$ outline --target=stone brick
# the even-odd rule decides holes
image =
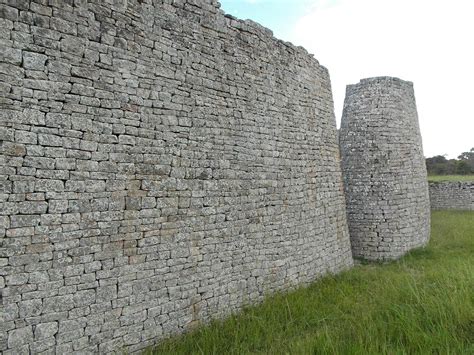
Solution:
[[[20,317],[32,317],[41,315],[42,311],[42,300],[40,299],[33,299],[31,300],[23,301],[19,303],[19,311]]]
[[[32,144],[36,144],[37,142],[37,134],[33,132],[23,131],[16,131],[15,134],[15,140],[17,143]]]
[[[60,180],[51,180],[43,179],[41,180],[36,180],[35,185],[36,192],[37,191],[42,191],[46,192],[57,191],[63,191],[64,189],[64,182]]]
[[[2,314],[3,318],[2,321],[4,322],[8,322],[17,319],[19,315],[19,312],[18,307],[16,303],[9,303],[3,305]]]
[[[26,155],[26,147],[22,144],[15,143],[9,142],[2,142],[1,148],[3,153],[4,154],[10,156],[16,156],[21,157]]]
[[[9,264],[13,266],[18,266],[36,263],[40,260],[38,255],[31,255],[23,254],[21,255],[15,255],[10,257],[9,260]]]
[[[26,344],[29,344],[33,342],[33,335],[32,326],[27,326],[25,327],[16,329],[9,331],[8,336],[8,347],[14,349],[14,348],[18,348]]]
[[[0,61],[13,64],[16,65],[20,65],[22,61],[22,52],[20,49],[12,48],[4,46],[2,49],[3,49],[0,53]]]
[[[90,290],[85,290],[76,292],[73,297],[74,303],[76,307],[81,307],[90,305],[94,303],[95,303],[96,297],[96,291],[93,289],[88,289]]]
[[[58,323],[56,322],[50,322],[46,323],[41,323],[36,325],[35,327],[34,336],[35,340],[45,339],[46,338],[53,337],[58,331]]]
[[[3,215],[14,215],[19,213],[19,208],[18,203],[14,202],[7,202],[1,203],[0,201],[0,214]]]
[[[64,213],[68,211],[68,200],[51,200],[49,201],[48,212],[51,213]]]
[[[34,227],[23,227],[19,228],[15,228],[7,229],[6,232],[6,236],[9,237],[25,237],[34,235],[35,232]]]
[[[37,214],[46,213],[46,212],[48,208],[48,203],[44,201],[26,201],[28,202],[23,202],[19,203],[19,213],[22,214]]]
[[[67,53],[76,54],[74,55],[82,56],[84,52],[85,46],[85,42],[83,39],[71,36],[67,36],[61,40],[60,43],[61,50]]]
[[[74,308],[73,297],[72,293],[67,295],[52,297],[45,298],[44,303],[44,311],[45,313],[50,312],[60,312],[69,310],[73,308]]]
[[[75,35],[77,34],[77,28],[76,24],[65,20],[60,18],[52,17],[50,23],[51,30],[52,29],[57,30],[57,31],[68,34]]]
[[[30,347],[30,353],[45,355],[48,354],[54,354],[54,348],[56,344],[56,339],[53,337],[48,337],[50,338],[46,338],[39,340],[35,340],[35,341]]]
[[[37,53],[24,51],[23,54],[23,66],[25,69],[36,70],[44,70],[45,68],[45,64],[48,57],[45,55]]]
[[[13,184],[13,193],[27,193],[34,192],[35,182],[34,180],[25,180],[21,181],[14,181]]]
[[[11,228],[30,227],[38,226],[40,223],[40,216],[38,215],[13,215],[10,217],[11,223]]]
[[[0,18],[5,19],[11,20],[12,21],[16,21],[18,20],[19,12],[16,8],[2,4],[0,4]]]

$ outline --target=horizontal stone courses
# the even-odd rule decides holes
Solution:
[[[346,221],[331,91],[327,70],[303,49],[273,38],[270,31],[253,22],[225,18],[216,1],[94,1],[84,2],[50,1],[47,6],[30,0],[0,5],[0,40],[5,50],[0,55],[0,78],[2,106],[0,122],[1,153],[0,234],[1,287],[6,326],[0,335],[0,352],[105,353],[125,349],[132,353],[171,335],[240,309],[243,304],[259,301],[269,293],[307,283],[327,272],[336,272],[352,265]]]
[[[456,182],[429,182],[429,188],[431,209],[437,210],[442,209],[469,210],[474,210],[474,182]]]
[[[397,258],[413,248],[423,246],[427,243],[429,236],[429,207],[427,179],[412,83],[395,78],[384,77],[363,79],[357,84],[347,86],[343,115],[339,137],[345,188],[347,213],[353,256],[371,260],[384,260]]]
[[[422,151],[411,83],[388,77],[366,79],[348,89],[346,116],[364,113],[365,120],[347,121],[355,126],[341,132],[341,151],[357,158],[344,170],[348,194],[344,195],[332,98],[328,71],[303,49],[273,38],[271,31],[253,22],[224,15],[215,0],[69,2],[56,0],[47,2],[21,1],[0,4],[0,84],[1,92],[0,129],[2,169],[0,173],[0,285],[5,326],[0,332],[0,353],[107,353],[125,349],[131,353],[217,317],[222,317],[273,292],[306,284],[328,272],[334,273],[352,265],[344,197],[352,226],[353,252],[385,259],[396,257],[426,241],[427,225],[426,171],[422,171]],[[359,139],[362,131],[367,134],[363,145]],[[347,181],[360,195],[348,190]]]

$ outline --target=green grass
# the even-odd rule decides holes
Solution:
[[[238,315],[232,316],[223,321],[216,321],[189,334],[166,341],[154,350],[148,350],[149,354],[409,354],[474,354],[474,212],[452,211],[434,211],[432,215],[432,237],[428,248],[413,251],[399,261],[383,264],[365,264],[335,276],[326,277],[310,286],[285,294],[279,294],[269,298],[263,304],[248,308]]]
[[[474,181],[474,175],[429,175],[428,177],[428,181],[431,182],[452,181]]]

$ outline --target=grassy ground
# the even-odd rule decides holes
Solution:
[[[309,287],[286,294],[280,294],[270,298],[261,305],[244,310],[241,314],[229,318],[224,321],[217,321],[190,334],[167,341],[150,353],[157,354],[385,354],[474,354],[474,212],[446,211],[435,211],[432,215],[432,240],[426,249],[413,251],[399,261],[386,264],[372,264],[362,265],[333,277],[327,277]]]
[[[432,182],[449,181],[474,181],[474,175],[429,175],[428,177],[428,181]]]

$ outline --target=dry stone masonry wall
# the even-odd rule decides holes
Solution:
[[[446,209],[463,210],[474,210],[474,181],[468,182],[429,182],[429,189],[431,209],[436,210]]]
[[[216,1],[174,0],[50,0],[26,1],[0,0],[1,171],[0,215],[1,311],[0,353],[105,353],[122,349],[134,351],[214,317],[225,315],[274,291],[305,284],[328,272],[336,272],[352,265],[329,76],[327,70],[305,51],[273,38],[270,31],[252,22],[224,16]]]
[[[353,256],[371,260],[382,260],[398,258],[410,249],[425,245],[429,239],[430,225],[430,212],[427,176],[422,147],[413,87],[412,83],[388,76],[360,80],[358,84],[347,86],[339,139],[340,143],[346,195],[346,205]]]

